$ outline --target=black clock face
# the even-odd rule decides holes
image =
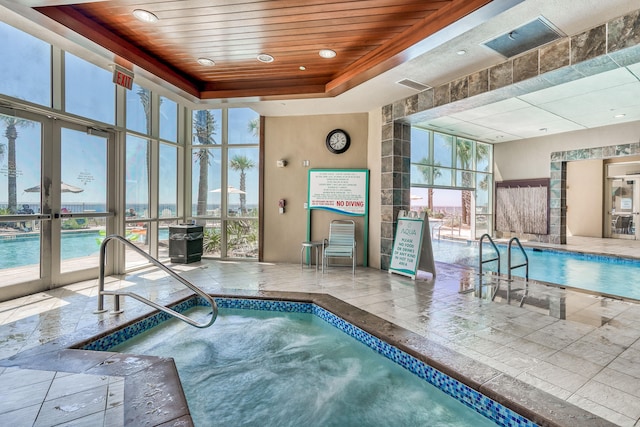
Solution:
[[[344,131],[340,129],[332,130],[327,136],[326,141],[327,148],[333,153],[339,154],[345,152],[349,148],[350,144],[350,138],[348,134]]]

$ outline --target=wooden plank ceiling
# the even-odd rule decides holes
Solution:
[[[190,0],[152,1],[117,0],[96,2],[86,1],[76,3],[49,1],[34,2],[38,11],[114,53],[114,62],[136,65],[200,99],[217,99],[251,97],[264,99],[299,98],[337,95],[416,56],[415,45],[425,38],[486,4],[492,0],[353,0],[349,1],[303,0]],[[132,16],[133,9],[144,9],[159,17],[156,23],[142,23]],[[336,52],[335,58],[326,59],[319,56],[320,49],[330,49]],[[257,61],[258,54],[269,54],[275,59],[270,64]],[[197,58],[209,58],[216,63],[212,66],[204,66],[197,63]]]

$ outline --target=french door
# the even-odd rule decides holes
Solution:
[[[78,281],[97,277],[100,241],[114,229],[113,215],[115,198],[111,183],[115,182],[115,135],[60,120],[26,112],[0,109],[0,273],[4,279],[0,286],[0,300],[40,291]]]
[[[640,219],[640,178],[634,177],[623,177],[617,178],[609,179],[609,194],[607,210],[608,210],[608,236],[614,238],[637,240],[640,234],[637,224]]]

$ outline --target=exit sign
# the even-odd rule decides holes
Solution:
[[[134,74],[130,71],[115,65],[113,73],[113,82],[117,85],[122,86],[131,91],[133,82]]]

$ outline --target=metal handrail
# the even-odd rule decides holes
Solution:
[[[438,224],[434,224],[431,229],[431,236],[433,239],[434,235],[434,231],[435,231],[437,227],[438,233],[437,237],[439,242],[441,240],[440,231],[441,228],[443,224],[441,223]]]
[[[498,248],[489,234],[484,233],[479,240],[479,272],[480,278],[479,295],[480,299],[482,296],[483,264],[489,262],[497,261],[497,270],[498,276],[500,273],[500,254]],[[486,236],[489,242],[493,247],[496,253],[496,257],[484,260],[483,257],[483,241]],[[497,292],[497,287],[494,293],[491,300],[495,297],[495,293]]]
[[[120,296],[128,296],[138,300],[154,308],[177,318],[193,326],[200,328],[208,327],[214,323],[218,314],[218,308],[213,298],[199,288],[180,276],[180,275],[144,251],[125,238],[119,235],[110,235],[105,237],[101,245],[100,250],[99,281],[98,307],[95,313],[102,313],[107,311],[104,307],[104,295],[114,295],[114,308],[111,313],[114,314],[121,313],[120,304]],[[104,291],[106,252],[107,243],[113,240],[119,241],[135,251],[150,261],[155,265],[172,276],[197,294],[209,302],[212,309],[212,318],[206,323],[199,323],[186,316],[167,307],[156,303],[141,296],[135,293],[127,291]]]
[[[512,269],[519,268],[525,266],[525,292],[520,302],[520,307],[522,307],[525,299],[528,294],[529,270],[529,262],[528,257],[522,245],[517,237],[514,237],[509,240],[508,249],[508,281],[509,283],[507,299],[510,301],[510,284],[512,280]],[[516,242],[521,252],[524,256],[524,263],[512,266],[512,258],[511,260],[512,246],[513,242]]]

